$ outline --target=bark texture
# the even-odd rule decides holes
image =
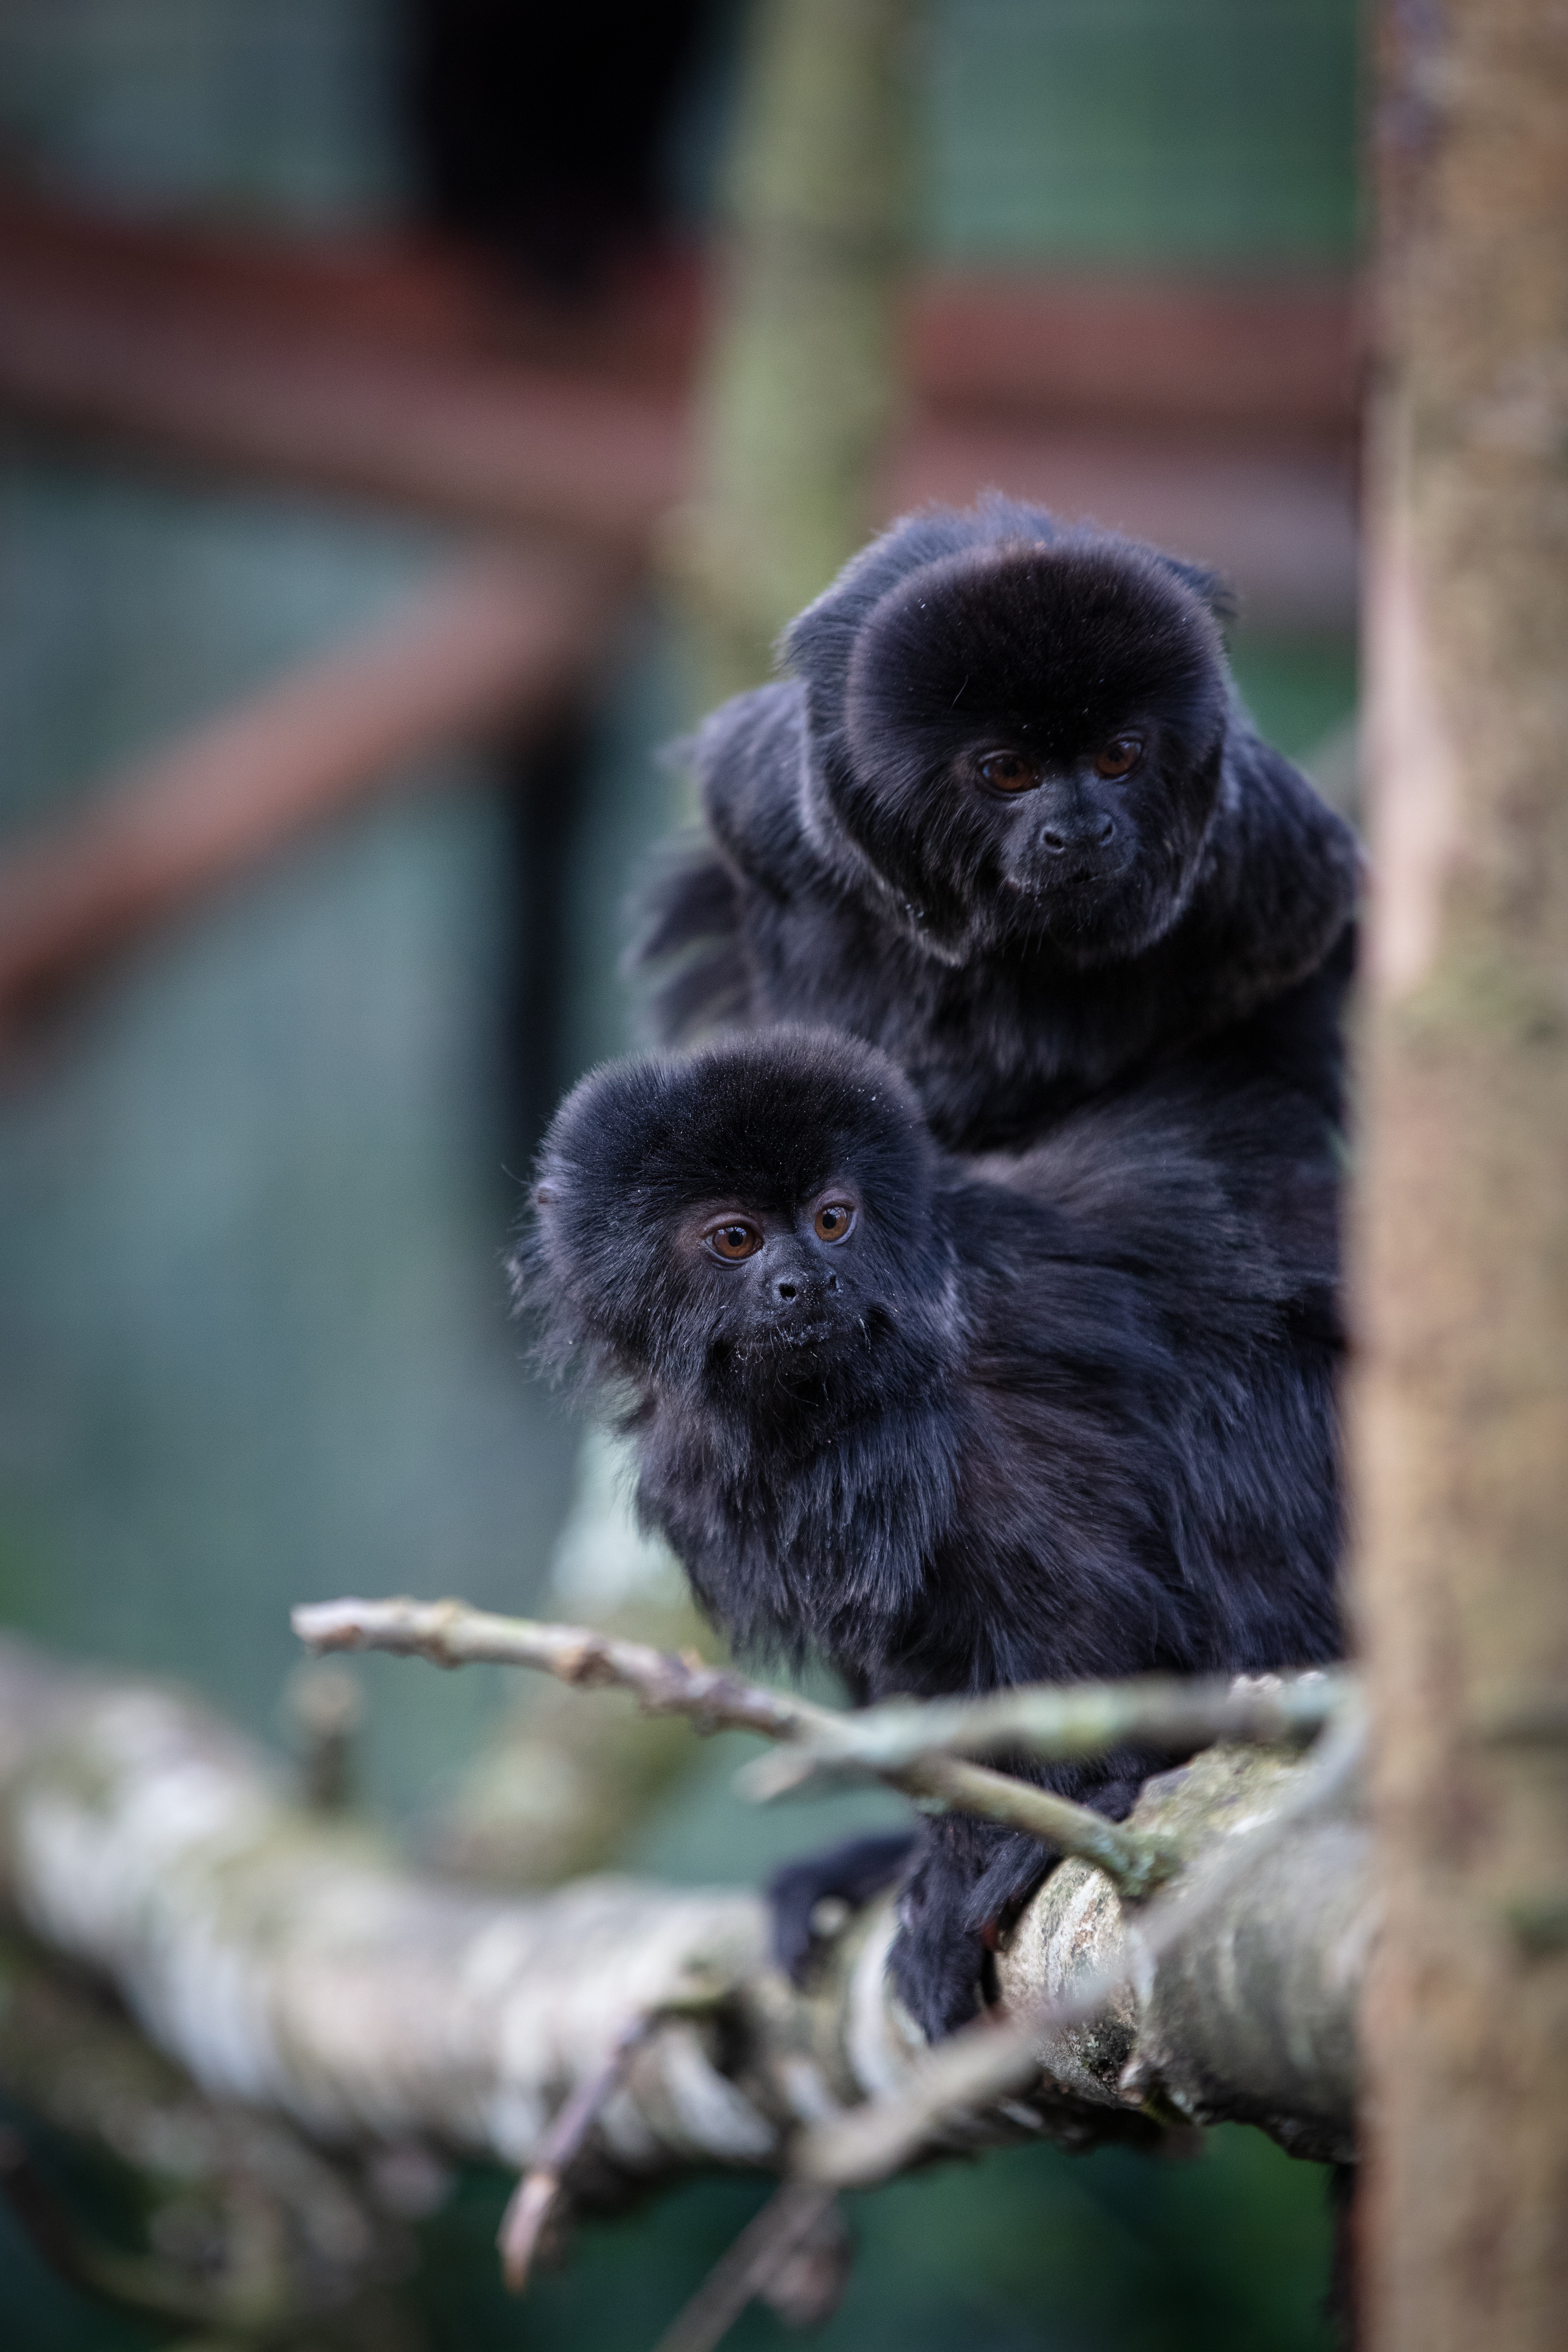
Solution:
[[[190,2330],[229,2347],[258,2340],[270,2345],[304,2322],[310,2345],[353,2352],[400,2352],[409,2335],[395,2290],[413,2269],[416,2252],[405,2223],[440,2201],[449,2181],[434,2154],[413,2144],[383,2150],[357,2168],[331,2159],[279,2118],[204,2095],[103,2000],[101,1992],[9,1934],[0,1943],[0,2094],[10,2119],[25,2116],[57,2153],[63,2141],[98,2185],[117,2189],[120,2229],[90,2228],[61,2200],[58,2180],[36,2168],[21,2130],[0,2129],[0,2186],[38,2251],[52,2268],[89,2292],[167,2325],[171,2341],[190,2342]]]
[[[0,1644],[0,1889],[38,1942],[110,1979],[150,2039],[209,2095],[278,2115],[329,2147],[397,2148],[424,2142],[525,2164],[570,2092],[596,2074],[632,2018],[659,2018],[600,2117],[573,2192],[612,2196],[630,2183],[716,2164],[785,2169],[804,2127],[824,2127],[860,2103],[902,2097],[931,2062],[883,1981],[891,1906],[873,1904],[827,1948],[816,1983],[797,1994],[765,1962],[763,1905],[749,1893],[678,1891],[603,1877],[530,1898],[501,1899],[410,1872],[351,1821],[301,1810],[263,1757],[186,1697],[143,1683],[70,1673],[12,1643]],[[1068,1863],[1048,1880],[999,1959],[1003,1997],[1015,2013],[1091,1977],[1125,1979],[1105,2019],[1050,2032],[997,2096],[942,2116],[921,2145],[970,2146],[1045,2130],[1072,2144],[1157,2137],[1164,2117],[1263,2119],[1291,2144],[1323,2154],[1343,2143],[1352,2112],[1342,2061],[1370,1916],[1353,1814],[1287,1815],[1313,1765],[1222,1748],[1150,1784],[1136,1820],[1178,1838],[1193,1860],[1171,1899],[1186,1905],[1175,1936],[1152,1933],[1155,1906],[1127,1910],[1091,1864]]]
[[[1568,1495],[1568,10],[1557,0],[1404,0],[1383,10],[1380,64],[1382,373],[1373,436],[1375,509],[1370,633],[1375,903],[1364,1068],[1365,1165],[1358,1244],[1361,1366],[1353,1422],[1362,1536],[1356,1601],[1376,1727],[1373,1807],[1387,1928],[1364,2011],[1367,2197],[1359,2230],[1368,2337],[1377,2352],[1542,2352],[1563,2342],[1568,2291],[1568,1595],[1562,1554]]]

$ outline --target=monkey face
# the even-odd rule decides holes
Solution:
[[[730,1376],[750,1390],[795,1385],[802,1376],[828,1380],[847,1357],[872,1351],[889,1328],[889,1277],[897,1272],[878,1233],[876,1212],[864,1206],[861,1187],[851,1179],[831,1178],[797,1203],[698,1203],[677,1227],[673,1244],[685,1261],[693,1293],[702,1300],[710,1332],[709,1376]]]
[[[837,816],[901,908],[906,922],[946,960],[1044,942],[1082,967],[1139,952],[1171,927],[1186,903],[1218,794],[1228,697],[1224,656],[1214,619],[1201,599],[1154,555],[1099,534],[1047,544],[1005,541],[926,563],[884,594],[859,625],[847,666],[841,740],[826,760],[826,789]]]
[[[539,1223],[523,1286],[543,1298],[566,1347],[586,1342],[596,1369],[618,1371],[640,1384],[711,1400],[849,1399],[921,1345],[945,1296],[946,1261],[933,1232],[931,1147],[913,1095],[886,1057],[837,1033],[785,1027],[735,1039],[678,1061],[649,1057],[610,1066],[584,1081],[563,1107],[546,1141],[536,1193]]]

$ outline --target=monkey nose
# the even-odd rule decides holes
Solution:
[[[798,1286],[793,1280],[782,1279],[776,1284],[776,1294],[780,1300],[786,1302],[792,1301],[798,1296]]]
[[[1102,848],[1110,845],[1115,835],[1115,822],[1109,814],[1076,826],[1058,824],[1044,828],[1040,835],[1042,845],[1050,855],[1062,855],[1070,848]]]

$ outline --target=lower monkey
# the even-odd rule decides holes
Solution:
[[[1333,1401],[1337,1355],[1335,1153],[1319,1107],[1286,1087],[1182,1065],[1070,1115],[1028,1152],[965,1162],[935,1148],[913,1093],[889,1060],[838,1033],[782,1027],[744,1035],[682,1058],[633,1058],[592,1074],[560,1109],[541,1157],[534,1224],[516,1260],[521,1296],[543,1309],[548,1358],[618,1393],[637,1458],[637,1509],[681,1559],[700,1603],[740,1650],[829,1661],[858,1703],[1046,1680],[1308,1666],[1339,1652],[1333,1579],[1341,1533]],[[951,1816],[919,1830],[890,1963],[902,2000],[932,2039],[973,2013],[987,1925],[1024,1897],[1050,1864],[1035,1840]],[[1119,1819],[1131,1807],[1145,1767],[1123,1754],[1033,1769],[1038,1780]],[[813,1884],[784,1875],[777,1899],[798,1947]]]

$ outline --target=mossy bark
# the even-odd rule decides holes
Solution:
[[[1376,1728],[1373,1805],[1387,1928],[1363,2019],[1368,2187],[1358,2228],[1368,2340],[1377,2352],[1544,2352],[1563,2342],[1568,2288],[1568,15],[1554,0],[1447,0],[1432,8],[1384,7],[1380,58],[1382,370],[1373,442],[1374,503],[1370,635],[1375,902],[1363,1054],[1364,1171],[1359,1214],[1353,1446],[1361,1533],[1354,1600]]]
[[[873,523],[873,473],[895,404],[897,307],[907,244],[910,176],[909,57],[913,15],[910,0],[763,0],[755,9],[728,185],[718,312],[700,401],[698,497],[670,528],[668,564],[685,596],[700,692],[705,704],[755,684],[769,674],[773,641],[789,617],[823,589]]]

